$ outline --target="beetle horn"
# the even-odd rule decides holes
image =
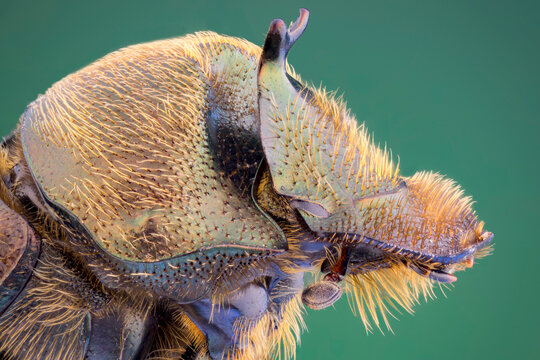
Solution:
[[[283,122],[283,114],[287,114],[289,110],[297,100],[303,101],[308,92],[303,92],[307,89],[298,81],[286,62],[287,53],[306,28],[309,16],[309,12],[305,9],[300,9],[300,17],[287,28],[283,20],[277,19],[272,21],[264,44],[259,66],[258,79],[260,133],[261,141],[270,169],[280,165],[274,155],[274,149],[277,145],[278,137],[274,128]]]
[[[307,26],[309,15],[309,10],[302,8],[300,10],[300,15],[294,23],[287,29],[283,19],[276,19],[271,22],[269,29],[263,48],[262,59],[262,63],[269,61],[274,61],[283,64],[288,52],[292,46],[304,31]]]

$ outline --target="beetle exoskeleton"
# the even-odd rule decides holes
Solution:
[[[281,351],[290,358],[301,328],[303,304],[315,310],[331,306],[344,292],[356,299],[360,316],[369,330],[370,316],[378,326],[377,306],[384,318],[388,301],[409,310],[422,294],[429,293],[433,282],[455,281],[454,272],[472,266],[473,259],[487,254],[492,234],[486,231],[457,185],[437,174],[422,172],[404,178],[386,150],[379,149],[342,103],[324,91],[306,86],[286,62],[286,55],[307,26],[309,11],[301,9],[299,18],[288,28],[281,19],[272,21],[263,48],[237,38],[207,32],[133,46],[114,52],[60,81],[26,108],[18,129],[1,144],[0,161],[0,354],[19,359],[144,359],[161,358],[262,359]],[[304,285],[304,273],[325,277],[320,282]]]

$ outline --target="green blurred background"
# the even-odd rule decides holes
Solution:
[[[0,135],[7,135],[14,127],[25,106],[57,80],[110,52],[127,45],[204,30],[242,37],[262,45],[270,20],[281,16],[287,23],[297,17],[299,7],[308,7],[312,15],[307,31],[291,52],[289,60],[306,81],[342,92],[359,121],[365,121],[379,143],[386,143],[400,156],[402,173],[408,175],[423,168],[438,171],[458,181],[477,202],[475,208],[488,229],[495,233],[495,254],[477,262],[475,268],[460,274],[454,289],[438,299],[416,307],[416,315],[403,314],[391,322],[395,333],[366,335],[360,319],[353,317],[344,298],[334,308],[306,314],[308,330],[303,335],[296,359],[540,359],[539,279],[537,275],[540,244],[535,228],[540,222],[538,207],[540,104],[540,7],[538,1],[318,1],[195,1],[54,1],[0,0]]]

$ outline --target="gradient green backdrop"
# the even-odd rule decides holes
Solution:
[[[540,9],[539,2],[513,1],[296,1],[237,2],[227,1],[40,1],[0,0],[0,135],[8,134],[27,105],[56,81],[111,51],[127,45],[204,30],[242,37],[262,45],[270,20],[280,16],[287,21],[295,19],[301,6],[309,8],[312,16],[307,31],[291,52],[289,60],[305,80],[344,92],[350,108],[360,121],[365,121],[379,143],[386,143],[400,156],[402,172],[407,175],[422,169],[433,169],[456,179],[477,202],[475,208],[488,229],[495,233],[495,254],[476,263],[474,269],[460,274],[454,289],[438,299],[416,307],[416,315],[403,314],[391,322],[396,335],[375,333],[367,336],[360,320],[352,315],[344,298],[334,308],[306,314],[308,331],[303,334],[297,359],[540,359],[539,272],[539,195]]]

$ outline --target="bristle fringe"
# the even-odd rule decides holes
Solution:
[[[395,317],[393,311],[400,313],[401,308],[413,314],[413,306],[419,302],[421,298],[427,299],[436,297],[433,290],[433,282],[427,278],[420,276],[403,264],[395,263],[391,267],[371,272],[348,275],[345,279],[345,290],[348,296],[348,300],[354,314],[360,316],[368,333],[372,332],[375,327],[382,332],[381,321],[390,332],[392,331],[387,315]]]

